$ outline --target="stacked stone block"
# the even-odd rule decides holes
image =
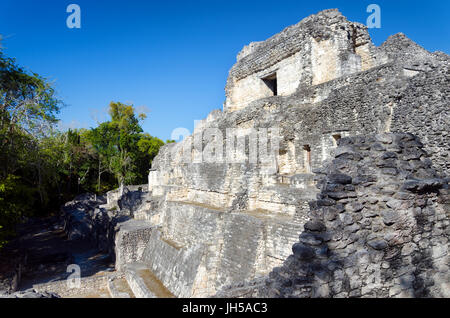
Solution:
[[[269,297],[450,297],[450,284],[448,244],[450,204],[450,193],[447,179],[435,172],[420,140],[411,134],[390,134],[361,136],[342,139],[333,161],[321,171],[318,186],[321,190],[317,200],[311,203],[311,220],[306,223],[297,243],[292,248],[293,254],[287,258],[283,266],[273,270],[259,296]]]

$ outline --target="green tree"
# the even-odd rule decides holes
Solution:
[[[54,90],[45,79],[34,73],[29,73],[15,63],[15,59],[7,58],[0,50],[0,241],[4,242],[13,231],[13,225],[24,216],[35,208],[37,200],[34,199],[38,192],[40,199],[40,204],[44,203],[44,182],[43,175],[44,167],[42,154],[39,146],[40,140],[44,138],[49,129],[56,121],[56,115],[59,111],[61,103],[55,96]]]
[[[98,155],[98,189],[100,189],[101,178],[102,174],[107,172],[114,175],[118,184],[127,183],[142,183],[146,182],[149,168],[153,159],[158,152],[160,147],[165,143],[161,140],[143,132],[140,122],[145,119],[145,114],[137,114],[133,106],[120,103],[121,102],[111,102],[109,107],[110,121],[102,123],[96,128],[92,129],[89,133],[89,138]]]
[[[6,58],[0,50],[0,135],[1,139],[0,148],[0,162],[2,166],[2,176],[3,178],[12,171],[17,168],[19,158],[15,155],[16,151],[16,143],[23,141],[23,134],[35,137],[40,137],[45,133],[49,126],[57,121],[56,115],[60,110],[61,103],[55,96],[55,91],[45,79],[34,73],[30,74],[16,64],[14,59]]]
[[[97,128],[61,131],[56,128],[57,116],[62,104],[55,96],[55,92],[50,83],[35,73],[29,73],[15,63],[14,59],[6,58],[0,50],[0,248],[14,233],[14,225],[28,216],[48,215],[52,211],[58,211],[60,204],[82,191],[94,191],[101,193],[112,189],[122,183],[145,183],[153,159],[164,142],[157,138],[143,132],[141,123],[145,118],[145,114],[137,114],[133,106],[112,101],[109,107],[110,120],[99,124]]]
[[[35,194],[32,188],[23,183],[20,177],[12,175],[9,175],[0,181],[0,248],[6,243],[8,238],[14,234],[14,225],[19,222],[23,216],[31,215],[32,211],[32,206],[35,200]]]

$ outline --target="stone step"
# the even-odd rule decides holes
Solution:
[[[263,220],[274,222],[287,223],[300,223],[295,221],[299,218],[294,216],[286,215],[279,213],[274,213],[269,211],[265,211],[258,209],[255,210],[248,210],[232,212],[232,214],[241,215],[245,215],[257,218]],[[180,207],[178,208],[183,208],[183,206],[191,206],[198,207],[213,213],[225,213],[226,209],[202,203],[190,201],[167,201],[168,204],[174,204]]]
[[[274,223],[283,224],[294,229],[299,226],[300,222],[293,216],[288,215],[279,213],[275,213],[259,209],[254,210],[246,210],[242,211],[232,212],[232,214],[237,215],[243,215],[259,219],[267,223]]]
[[[164,285],[149,268],[147,268],[145,264],[139,263],[132,263],[126,265],[124,271],[126,280],[129,286],[136,298],[176,298]]]
[[[142,220],[146,221],[150,219],[150,206],[142,208],[138,211],[134,212],[134,214],[133,218],[136,220]]]
[[[125,277],[118,277],[120,278],[116,278],[108,280],[107,287],[109,292],[111,296],[111,298],[135,298],[135,296],[130,287]]]
[[[205,209],[210,211],[213,212],[222,212],[222,213],[226,211],[223,207],[214,206],[209,204],[199,202],[191,201],[178,201],[168,200],[167,203],[172,204],[176,204],[182,207],[184,205],[188,206],[192,206]]]

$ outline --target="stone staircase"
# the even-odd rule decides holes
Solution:
[[[112,299],[113,298],[135,298],[135,296],[130,287],[128,283],[124,277],[119,277],[115,278],[111,278],[109,281],[108,279],[107,288],[109,293]]]
[[[253,279],[266,274],[268,268],[280,265],[283,259],[291,253],[291,246],[297,240],[304,221],[301,217],[259,210],[232,212],[226,212],[226,209],[194,201],[165,201],[164,212],[159,215],[159,224],[166,224],[162,227],[145,218],[136,218],[137,214],[149,213],[144,204],[134,215],[134,219],[126,222],[120,226],[120,231],[116,240],[116,269],[124,276],[108,283],[108,289],[113,298],[159,298],[178,297],[206,297],[214,294],[220,285],[234,282],[249,277]],[[203,272],[209,267],[209,275]],[[286,191],[286,196],[291,194]]]
[[[66,280],[62,280],[41,284],[33,285],[33,289],[39,292],[47,291],[55,293],[64,298],[176,298],[148,267],[143,263],[131,263],[126,265],[123,271],[91,276],[82,278],[80,284],[80,288],[75,288],[69,287]]]
[[[108,282],[107,287],[110,294],[111,298],[176,298],[144,263],[129,263],[124,268],[124,275],[119,277],[111,278]]]

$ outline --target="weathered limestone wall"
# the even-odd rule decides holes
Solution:
[[[115,262],[116,270],[120,271],[124,269],[124,265],[128,263],[138,262],[142,260],[144,252],[146,248],[151,235],[154,230],[150,223],[143,221],[130,220],[118,224],[115,229],[116,234],[114,238],[115,242],[114,246]]]
[[[260,212],[228,212],[201,204],[167,201],[157,224],[158,230],[152,234],[145,250],[143,260],[173,294],[179,297],[204,297],[215,294],[221,286],[240,281],[247,278],[257,278],[267,274],[269,268],[281,264],[282,260],[289,255],[291,245],[295,242],[304,220],[294,220],[290,217],[280,218],[273,214]]]
[[[260,290],[260,296],[277,297],[450,297],[449,253],[448,248],[450,205],[450,193],[448,179],[439,178],[439,174],[431,167],[431,162],[419,139],[410,134],[390,134],[360,136],[341,139],[335,158],[322,172],[318,185],[321,190],[317,201],[311,203],[311,221],[305,224],[305,230],[300,235],[300,242],[293,245],[293,255],[289,256],[282,267],[275,268],[268,279],[266,287]]]

